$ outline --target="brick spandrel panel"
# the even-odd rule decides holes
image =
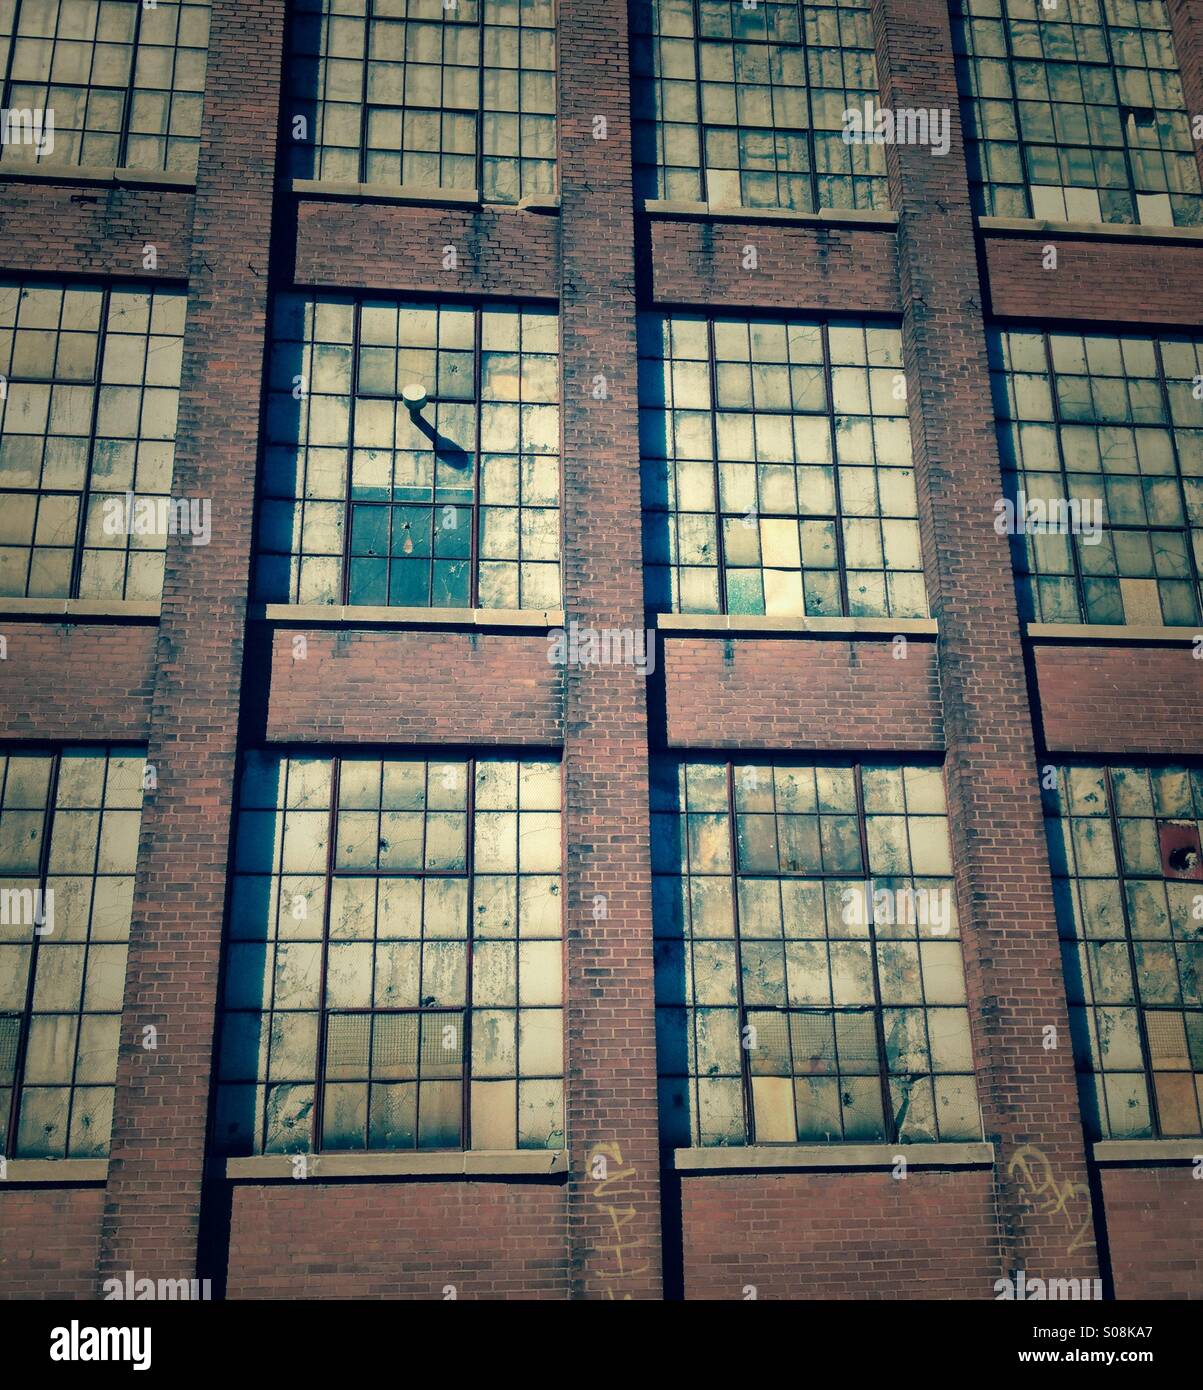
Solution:
[[[88,1300],[94,1297],[104,1194],[103,1188],[13,1188],[0,1191],[0,1300],[17,1299],[57,1300],[64,1299]]]
[[[291,1186],[238,1186],[233,1194],[228,1294],[229,1298],[474,1300],[479,1299],[567,1299],[569,1278],[565,1236],[566,1204],[564,1184],[464,1182],[407,1184],[314,1183]],[[281,1260],[280,1231],[288,1231],[289,1259]]]
[[[0,267],[3,273],[60,274],[182,281],[188,276],[193,199],[192,191],[17,181],[0,182]]]

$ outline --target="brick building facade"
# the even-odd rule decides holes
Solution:
[[[58,155],[6,147],[0,166],[0,327],[12,344],[0,445],[4,876],[0,1295],[98,1298],[108,1277],[207,1278],[228,1298],[985,1298],[1008,1276],[1101,1280],[1109,1297],[1187,1299],[1203,1294],[1203,915],[1200,613],[1203,335],[1203,8],[1194,0],[943,0],[518,3],[213,0],[211,4],[15,0],[4,8],[5,107],[58,105]],[[870,74],[880,110],[944,113],[949,141],[848,144],[830,110],[863,103]],[[1102,534],[1007,535],[995,523],[1017,486],[1029,500],[1100,499]],[[153,541],[104,521],[142,497],[210,504]],[[126,98],[117,136],[81,99],[101,87]],[[55,924],[14,920],[33,889],[54,893]],[[97,76],[123,44],[149,76]],[[950,894],[952,917],[896,912]]]

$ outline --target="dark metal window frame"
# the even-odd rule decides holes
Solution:
[[[745,130],[770,131],[775,137],[782,129],[786,134],[803,136],[806,142],[808,167],[805,173],[811,207],[804,210],[813,213],[828,205],[820,201],[812,97],[809,56],[812,46],[806,35],[806,14],[811,5],[805,0],[793,0],[798,14],[798,38],[796,42],[756,36],[732,35],[731,39],[704,36],[701,31],[700,0],[692,0],[694,29],[692,36],[672,35],[668,37],[692,40],[695,57],[695,73],[696,117],[692,124],[697,133],[699,148],[698,176],[701,202],[708,202],[706,136],[709,131],[731,132],[737,137]],[[808,124],[802,128],[780,128],[776,126],[746,127],[740,124],[706,124],[702,114],[702,71],[701,56],[703,44],[754,44],[766,48],[790,48],[800,52],[808,76],[804,87]],[[881,174],[850,172],[839,177],[846,178],[851,188],[855,188],[855,180],[876,182],[886,192],[881,205],[888,206],[887,176],[884,168]],[[773,174],[779,190],[781,176],[796,177],[793,173],[778,166],[780,156],[774,141],[774,165]],[[669,166],[658,161],[654,163],[637,164],[636,169],[655,169],[658,183]],[[653,74],[632,79],[654,91],[663,79]],[[648,125],[662,131],[669,123],[663,115],[657,114],[646,118]],[[654,43],[665,36],[650,25],[646,31],[636,32]],[[833,0],[831,4],[812,7],[822,10],[838,11],[838,0]],[[876,70],[876,54],[874,48],[846,50],[873,53]],[[646,0],[647,9],[655,10],[656,0]],[[878,91],[868,91],[865,96],[878,100]],[[741,177],[745,171],[741,162],[736,171]],[[846,51],[841,43],[833,47],[840,53]],[[736,92],[740,85],[737,78],[731,85]],[[826,51],[831,46],[817,45],[818,51]],[[777,90],[770,77],[769,90]],[[870,10],[866,5],[862,12],[868,15]],[[845,205],[852,209],[855,202]],[[778,202],[777,207],[787,206]]]

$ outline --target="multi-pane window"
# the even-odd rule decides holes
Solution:
[[[953,27],[971,178],[979,211],[991,215],[1124,224],[1196,225],[1203,221],[1203,196],[1165,0],[1064,0],[1048,8],[1036,0],[953,0]]]
[[[558,324],[554,313],[515,305],[490,306],[281,296],[276,303],[259,540],[258,593],[267,602],[520,609],[558,608],[560,600]],[[418,387],[429,399],[418,409],[401,398],[407,387]]]
[[[1200,341],[1187,337],[997,331],[988,334],[1005,496],[1015,504],[1014,561],[1024,617],[1040,622],[1194,626],[1200,619],[1199,567],[1203,558],[1203,406],[1194,384],[1203,378]]]
[[[197,166],[210,15],[209,0],[158,0],[151,6],[139,0],[0,0],[0,69],[3,73],[3,108],[53,113],[52,141],[44,138],[42,148],[30,143],[5,143],[0,149],[3,163],[112,167],[194,174]]]
[[[783,615],[923,617],[928,612],[922,568],[899,329],[851,320],[754,320],[693,315],[643,316],[640,321],[640,386],[645,568],[649,608],[664,611]]]
[[[292,27],[286,112],[290,129],[290,168],[294,176],[328,181],[480,191],[485,200],[508,202],[554,191],[556,147],[555,22],[552,0],[379,0],[299,0]]]
[[[845,113],[878,96],[869,0],[771,0],[751,6],[740,0],[640,0],[634,7],[633,69],[637,187],[645,197],[737,206],[815,211],[820,208],[886,208],[888,204],[883,146],[844,140]]]
[[[129,748],[66,747],[62,750],[0,754],[0,1154],[26,1158],[94,1157],[108,1152],[143,788],[143,753]]]
[[[172,480],[186,295],[179,291],[111,288],[93,285],[23,283],[0,281],[0,375],[7,378],[7,391],[0,399],[0,593],[11,596],[156,600],[161,592],[167,531],[159,528]]]
[[[1069,766],[1041,769],[1049,847],[1083,1113],[1091,1138],[1167,1137],[1203,1134],[1203,881],[1199,849],[1203,815],[1203,771],[1179,766]]]
[[[346,1149],[558,1148],[563,1146],[560,767],[556,761],[483,756],[467,760],[253,753],[245,759],[228,936],[216,1136],[223,1151],[248,1153]]]
[[[712,758],[656,762],[652,792],[656,983],[662,1136],[668,1144],[693,1146],[864,1140],[925,1141],[980,1138],[942,774],[939,766],[812,764],[783,759],[735,764]]]

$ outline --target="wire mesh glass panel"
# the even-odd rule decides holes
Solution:
[[[1203,828],[1203,771],[1185,766],[1069,765],[1042,767],[1041,781],[1075,1057],[1087,1130],[1093,1138],[1173,1137],[1203,1134],[1203,922],[1200,918],[1199,836]]]
[[[1013,560],[1023,616],[1032,621],[1194,627],[1200,620],[1200,562],[1203,557],[1203,410],[1200,341],[1184,335],[1089,334],[991,329],[987,333],[1005,494],[996,505],[996,529],[1011,531]]]
[[[128,747],[67,747],[53,750],[0,753],[0,1153],[23,1158],[96,1157],[108,1152],[144,776],[143,753]]]
[[[0,148],[2,165],[120,167],[194,175],[197,168],[210,13],[209,0],[158,0],[151,6],[139,0],[6,0],[0,7],[0,70],[3,74],[2,107],[20,118]]]
[[[539,759],[338,758],[252,753],[246,757],[241,789],[220,1054],[219,1143],[226,1152],[297,1152],[323,1148],[555,1148],[563,1146],[559,764]]]
[[[640,0],[633,8],[634,135],[637,188],[645,197],[733,206],[816,210],[820,208],[887,208],[884,150],[880,145],[845,141],[845,111],[860,110],[877,91],[873,35],[868,0],[771,0],[750,6],[739,0]]]
[[[480,191],[485,200],[507,202],[554,192],[556,147],[555,26],[553,0],[394,0],[299,0],[291,23],[286,106],[289,169],[294,177],[324,181]]]
[[[257,592],[261,601],[392,606],[556,609],[560,604],[558,321],[555,314],[527,307],[282,295],[276,299],[258,539]],[[412,410],[401,395],[411,385],[425,393],[425,403]]]
[[[1163,0],[1063,0],[1048,8],[1036,0],[953,0],[953,33],[970,175],[977,208],[983,214],[1077,222],[1193,226],[1203,221],[1203,198],[1169,17]]]
[[[781,758],[758,764],[697,758],[684,761],[658,759],[653,767],[652,825],[656,982],[662,1138],[670,1146],[887,1140],[975,1139],[980,1133],[941,770],[929,765],[807,763]]]
[[[857,320],[767,319],[640,315],[640,387],[645,577],[648,607],[658,611],[744,613],[777,615],[926,617],[927,611],[899,329]]]
[[[0,395],[0,594],[21,597],[74,597],[152,601],[160,598],[167,535],[179,522],[170,499],[186,298],[178,291],[0,280],[0,376],[7,377],[7,390]]]

